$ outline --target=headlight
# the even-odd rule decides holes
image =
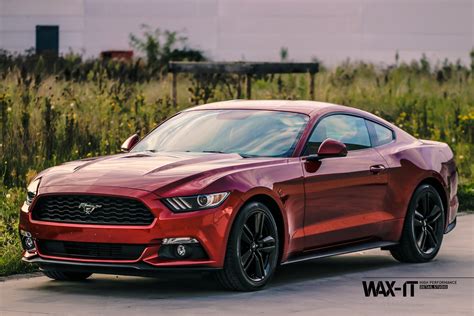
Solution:
[[[26,204],[29,205],[30,205],[37,194],[41,178],[37,178],[28,185],[27,190]]]
[[[218,206],[222,204],[229,195],[229,192],[223,192],[219,193],[207,194],[193,196],[166,198],[163,200],[168,207],[174,212],[183,212],[199,210],[213,208]]]

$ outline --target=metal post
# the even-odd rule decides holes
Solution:
[[[173,106],[177,107],[177,74],[178,73],[174,72],[172,74],[172,98]]]
[[[310,92],[310,98],[311,100],[315,100],[315,73],[312,73],[311,71],[310,76],[310,88],[309,86]]]
[[[251,99],[251,74],[247,74],[246,77],[246,91],[247,99]]]
[[[237,90],[237,99],[241,99],[242,95],[242,89],[241,84],[242,78],[240,74],[238,75]]]

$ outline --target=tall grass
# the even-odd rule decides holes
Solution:
[[[110,75],[99,65],[86,81],[67,80],[57,76],[44,76],[35,72],[24,73],[20,67],[12,68],[0,78],[0,152],[1,158],[0,175],[4,184],[8,186],[24,186],[30,177],[38,171],[61,162],[79,158],[116,153],[124,139],[135,132],[143,135],[168,116],[179,110],[200,102],[199,94],[187,92],[196,90],[196,85],[204,86],[194,78],[183,77],[179,82],[179,107],[172,107],[170,99],[170,82],[166,79],[137,82],[115,78],[115,74]],[[316,77],[316,99],[358,107],[375,113],[393,122],[417,137],[447,142],[454,150],[463,182],[470,182],[473,175],[474,103],[474,83],[472,70],[456,64],[447,63],[434,67],[422,61],[387,67],[378,67],[371,64],[347,62],[332,70],[321,72]],[[269,76],[256,80],[253,85],[253,97],[259,99],[308,99],[308,79],[306,75],[283,75],[279,76]],[[216,78],[227,84],[211,84],[215,89],[204,97],[212,101],[235,98],[235,87],[224,78]]]

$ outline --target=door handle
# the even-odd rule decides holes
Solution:
[[[386,169],[384,165],[374,165],[370,167],[370,172],[374,174],[377,174],[385,170]]]

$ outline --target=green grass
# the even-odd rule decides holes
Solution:
[[[26,72],[21,70],[21,65],[4,67],[0,75],[0,175],[3,183],[0,189],[1,223],[1,251],[0,274],[4,275],[29,271],[20,261],[20,249],[17,236],[17,224],[19,208],[22,201],[26,184],[39,171],[62,162],[85,157],[118,153],[122,141],[135,132],[143,135],[160,122],[177,111],[199,103],[236,98],[236,77],[202,78],[179,76],[178,107],[172,106],[170,95],[170,83],[169,79],[125,80],[120,72],[111,75],[109,69],[103,68],[98,63],[81,70],[81,76],[72,80],[66,80],[67,76],[34,71]],[[474,209],[473,177],[474,173],[474,90],[473,69],[446,62],[437,66],[427,65],[425,60],[396,66],[384,67],[362,63],[345,63],[336,68],[319,73],[316,77],[316,99],[360,108],[374,113],[396,124],[417,137],[442,141],[448,143],[454,151],[460,174],[461,185],[459,192],[461,210]],[[252,87],[253,99],[309,99],[308,75],[269,76],[255,79]]]
[[[19,240],[18,229],[18,218],[20,206],[24,202],[25,192],[23,189],[17,188],[8,189],[0,186],[0,260],[0,276],[22,273],[31,272],[37,269],[33,266],[25,263],[21,261],[22,248]]]
[[[460,186],[458,190],[458,197],[460,205],[459,208],[460,211],[470,212],[474,212],[474,183],[469,183],[471,184],[465,184]]]

